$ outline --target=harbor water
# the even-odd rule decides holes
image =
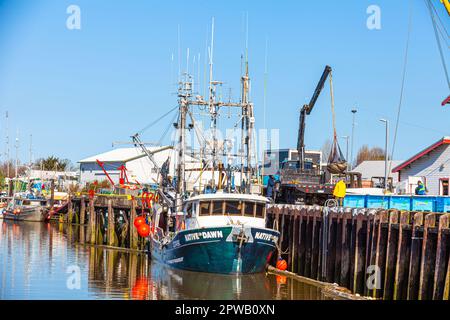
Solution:
[[[77,299],[132,299],[136,300],[189,299],[212,299],[235,300],[239,299],[258,300],[280,299],[293,300],[325,299],[319,288],[288,278],[271,274],[261,274],[237,276],[201,273],[175,270],[159,263],[150,261],[146,255],[141,253],[90,246],[78,243],[79,226],[51,223],[16,222],[0,220],[0,300],[17,299],[21,300],[50,299],[64,300]]]

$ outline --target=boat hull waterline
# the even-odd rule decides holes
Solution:
[[[266,266],[276,249],[276,245],[280,234],[278,231],[252,227],[244,227],[227,226],[223,227],[213,227],[180,231],[171,241],[164,245],[160,242],[154,239],[151,240],[151,257],[174,268],[200,272],[227,274],[248,274],[264,272]]]
[[[45,221],[45,216],[43,213],[42,208],[36,207],[38,208],[22,208],[20,212],[21,213],[15,213],[8,210],[5,210],[3,214],[3,218],[6,220],[24,221],[37,222],[41,222]]]

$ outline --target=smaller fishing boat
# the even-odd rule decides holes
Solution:
[[[9,220],[28,221],[41,222],[45,220],[46,216],[46,208],[47,200],[42,197],[37,197],[30,193],[20,193],[15,195],[11,200],[7,206],[3,211],[3,218]]]

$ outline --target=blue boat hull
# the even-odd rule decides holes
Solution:
[[[170,242],[165,245],[161,245],[159,241],[151,239],[151,252],[152,258],[164,263],[174,268],[193,271],[202,272],[226,274],[247,274],[263,272],[272,255],[276,249],[276,244],[280,233],[274,230],[247,227],[243,234],[244,228],[228,226],[224,227],[205,228],[181,231]]]

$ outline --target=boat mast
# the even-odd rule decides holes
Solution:
[[[213,61],[214,39],[214,17],[212,18],[211,35],[211,45],[209,49],[209,64],[210,68],[209,73],[209,109],[211,116],[211,122],[213,137],[212,163],[212,188],[215,189],[215,171],[217,164],[217,136],[216,132],[217,128],[217,107],[215,103],[215,83],[213,80]]]
[[[179,102],[179,117],[178,130],[179,134],[178,141],[178,154],[177,177],[177,188],[176,207],[176,211],[181,210],[182,201],[186,191],[185,184],[185,160],[186,138],[186,116],[188,111],[189,105],[189,101],[191,94],[191,86],[192,84],[189,80],[189,75],[186,74],[186,80],[180,83],[179,94],[178,92]]]

